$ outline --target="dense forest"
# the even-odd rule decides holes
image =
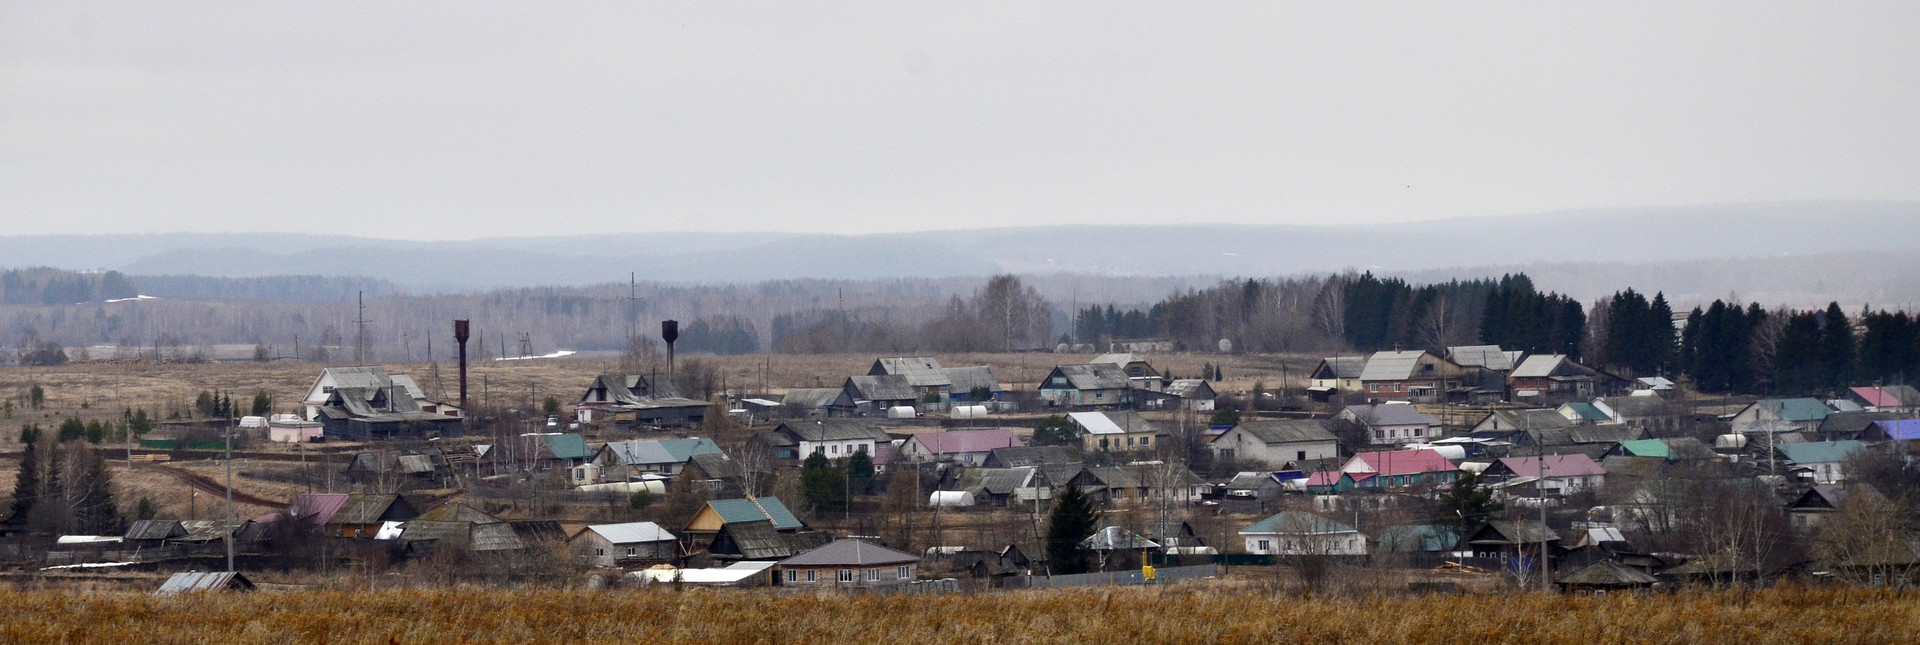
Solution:
[[[86,273],[44,268],[16,269],[0,272],[0,304],[16,305],[25,304],[63,305],[135,297],[137,293],[133,282],[117,271]]]

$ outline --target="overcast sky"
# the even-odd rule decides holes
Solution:
[[[1920,200],[1920,3],[1285,3],[792,3],[287,3],[0,2],[0,217],[5,233],[295,231],[425,239],[595,232],[774,230],[858,233],[1063,223],[1367,223],[1599,207],[1797,199]]]

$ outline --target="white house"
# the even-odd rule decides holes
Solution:
[[[1244,421],[1211,440],[1209,446],[1216,460],[1222,462],[1258,462],[1266,464],[1268,468],[1277,468],[1289,462],[1333,458],[1338,456],[1337,439],[1319,421],[1306,419]]]
[[[303,399],[305,421],[318,421],[321,407],[326,406],[330,397],[337,388],[358,388],[370,390],[388,390],[388,398],[409,397],[418,403],[420,411],[457,418],[462,417],[457,405],[430,400],[410,376],[402,374],[390,375],[380,366],[336,367],[324,368]]]
[[[876,444],[891,443],[891,437],[882,429],[849,419],[826,419],[811,421],[787,421],[776,427],[775,432],[786,437],[797,445],[796,458],[804,459],[814,453],[820,453],[831,459],[837,459],[849,457],[857,452],[864,452],[871,456],[876,453]]]
[[[1367,537],[1352,527],[1312,513],[1295,511],[1277,513],[1238,532],[1244,538],[1246,553],[1273,555],[1366,555],[1368,551]]]

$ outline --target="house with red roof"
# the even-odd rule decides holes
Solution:
[[[1341,468],[1341,472],[1351,476],[1359,488],[1390,488],[1451,483],[1461,475],[1462,471],[1439,452],[1430,449],[1374,451],[1358,453]]]
[[[903,443],[900,448],[900,456],[911,463],[942,462],[973,466],[983,464],[991,451],[997,448],[1024,447],[1026,443],[1010,429],[1004,428],[953,430],[942,432],[917,434]]]
[[[1603,467],[1584,454],[1574,453],[1533,457],[1512,457],[1499,459],[1482,473],[1488,483],[1514,482],[1531,479],[1539,482],[1538,488],[1549,494],[1563,495],[1599,488],[1604,482],[1606,472]]]
[[[1849,388],[1848,399],[1856,403],[1869,412],[1912,412],[1920,409],[1920,392],[1911,386],[1903,385],[1894,386],[1870,386]]]

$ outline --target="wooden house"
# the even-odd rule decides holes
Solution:
[[[1040,398],[1052,407],[1090,408],[1111,407],[1123,407],[1131,404],[1133,383],[1121,367],[1109,364],[1056,366],[1039,385]]]
[[[1337,440],[1321,421],[1309,419],[1268,420],[1262,419],[1244,421],[1212,439],[1208,445],[1216,461],[1222,463],[1260,463],[1271,469],[1276,469],[1287,462],[1338,457]]]
[[[640,567],[656,564],[673,562],[679,554],[677,537],[653,522],[632,522],[628,523],[591,525],[569,540],[569,544],[579,556],[595,567]]]
[[[1445,402],[1449,393],[1463,384],[1463,370],[1456,364],[1429,351],[1416,350],[1412,351],[1379,351],[1370,356],[1360,379],[1368,400],[1384,401]]]

